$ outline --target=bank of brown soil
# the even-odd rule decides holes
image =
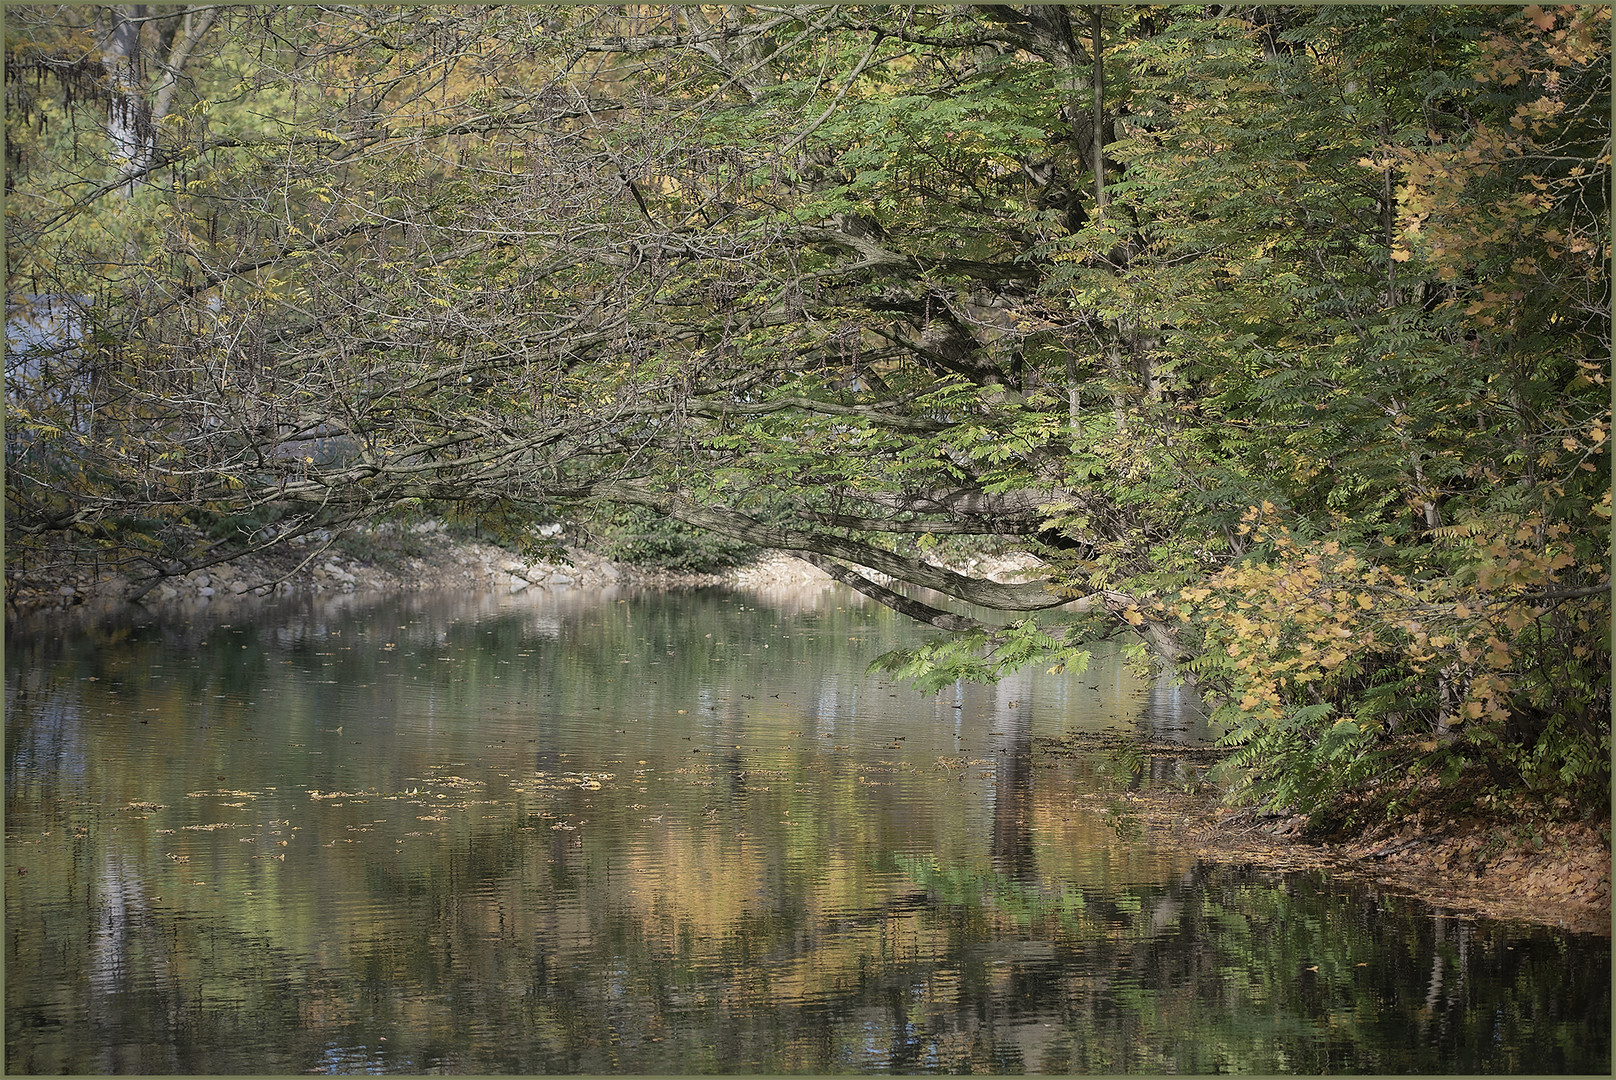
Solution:
[[[1309,838],[1307,817],[1270,814],[1223,805],[1214,790],[1147,790],[1114,792],[1113,803],[1160,840],[1184,848],[1209,861],[1278,870],[1316,870],[1414,896],[1455,913],[1524,921],[1608,936],[1611,932],[1611,853],[1598,828],[1579,822],[1541,822],[1530,827],[1496,818],[1423,812],[1374,825],[1346,839],[1323,843]]]

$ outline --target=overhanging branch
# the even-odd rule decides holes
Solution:
[[[969,617],[942,610],[904,596],[882,586],[840,563],[812,552],[799,552],[799,557],[820,569],[837,581],[908,617],[949,632],[960,632],[986,628],[984,624]]]
[[[1075,604],[1073,610],[1085,610],[1092,598],[1075,599],[1059,595],[1044,582],[1008,583],[972,578],[855,540],[775,527],[728,508],[703,505],[680,493],[659,493],[636,481],[614,481],[591,486],[588,493],[604,500],[642,505],[693,526],[762,547],[799,553],[809,552],[861,566],[917,586],[930,589],[974,605],[1007,611],[1034,611]]]

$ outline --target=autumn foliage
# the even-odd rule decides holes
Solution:
[[[1200,634],[1202,652],[1187,666],[1227,694],[1218,711],[1252,792],[1281,806],[1319,807],[1340,792],[1387,784],[1411,771],[1453,779],[1478,768],[1503,789],[1532,791],[1544,805],[1600,809],[1609,794],[1610,487],[1608,354],[1609,7],[1526,8],[1482,40],[1474,64],[1479,120],[1470,128],[1365,155],[1361,166],[1397,169],[1397,233],[1389,255],[1408,279],[1428,281],[1431,313],[1464,348],[1449,353],[1448,388],[1470,385],[1464,396],[1426,399],[1426,438],[1448,427],[1425,469],[1447,479],[1409,483],[1407,503],[1415,528],[1324,527],[1265,501],[1246,510],[1237,529],[1255,545],[1250,555],[1176,595],[1170,613]],[[1440,487],[1440,513],[1418,521],[1431,486]]]

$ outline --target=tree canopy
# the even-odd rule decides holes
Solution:
[[[883,661],[929,686],[1027,664],[1081,664],[1095,638],[1125,635],[1201,689],[1255,798],[1305,808],[1419,772],[1456,784],[1472,773],[1577,809],[1605,806],[1609,772],[1609,8],[1440,6],[184,7],[7,7],[7,299],[8,344],[6,534],[12,561],[95,552],[147,582],[319,530],[450,508],[517,535],[556,516],[632,506],[745,542],[797,552],[846,583],[949,633],[930,647]],[[1043,560],[1035,581],[993,582],[943,565],[964,539],[1013,543]]]

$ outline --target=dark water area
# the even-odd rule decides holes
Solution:
[[[865,671],[880,651],[924,640],[909,622],[836,588],[768,597],[739,592],[403,598],[367,607],[316,604],[16,628],[6,638],[6,1071],[13,1073],[919,1073],[923,1072],[1610,1073],[1610,940],[1460,916],[1325,877],[1212,866],[1143,839],[1116,814],[1118,782],[1108,760],[1040,753],[1045,741],[1080,732],[1125,732],[1192,744],[1209,738],[1192,700],[1101,653],[1083,674],[1026,673],[995,687],[961,686],[930,696]],[[1154,767],[1145,783],[1182,783],[1182,770]]]

